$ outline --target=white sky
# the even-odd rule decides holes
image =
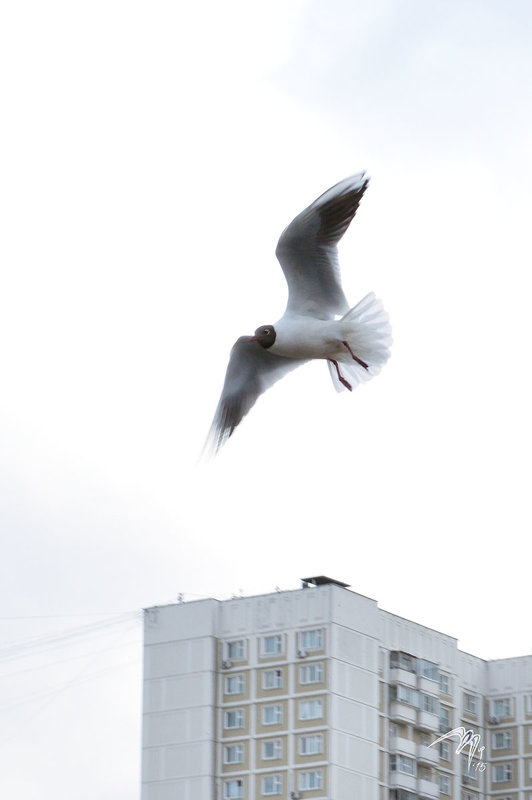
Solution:
[[[530,267],[532,8],[517,0],[356,0],[195,3],[7,1],[0,10],[2,285],[0,295],[0,525],[3,539],[0,674],[0,794],[23,800],[127,800],[138,795],[141,667],[139,610],[143,607],[207,594],[221,598],[298,587],[301,576],[326,573],[377,599],[381,607],[458,637],[461,648],[486,658],[527,654],[532,646],[529,623],[530,453]],[[389,311],[395,336],[392,357],[380,376],[351,395],[334,393],[325,364],[311,364],[285,378],[260,400],[214,463],[197,462],[220,392],[231,345],[238,336],[279,318],[286,302],[286,285],[273,253],[279,234],[295,214],[336,181],[363,168],[373,180],[340,252],[345,292],[353,304],[373,289]]]

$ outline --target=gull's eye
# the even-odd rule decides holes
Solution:
[[[265,328],[263,332],[265,335],[269,335],[270,334],[270,330],[269,328]]]

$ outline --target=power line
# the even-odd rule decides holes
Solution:
[[[39,690],[30,694],[26,694],[20,697],[11,699],[0,703],[0,713],[4,713],[42,698],[47,698],[50,696],[54,696],[72,687],[88,682],[106,675],[117,670],[141,663],[140,657],[136,658],[120,664],[108,666],[90,673],[84,677],[80,677],[86,670],[87,666],[83,667],[76,677],[62,683],[58,686]]]
[[[8,661],[33,655],[37,652],[44,651],[70,645],[94,637],[109,634],[112,629],[133,621],[139,621],[141,617],[141,611],[135,611],[120,615],[106,620],[66,629],[49,634],[30,637],[9,643],[0,648],[0,661]]]
[[[9,673],[5,673],[0,675],[1,680],[18,677],[29,672],[33,672],[41,670],[45,670],[54,666],[85,658],[89,655],[94,656],[103,654],[132,645],[133,641],[127,641],[120,644],[114,644],[108,647],[92,651],[88,654],[85,652],[52,661],[44,662],[36,666],[19,669]],[[136,629],[132,626],[123,632],[126,634]]]
[[[0,620],[20,620],[43,619],[79,618],[84,618],[89,617],[118,615],[130,613],[137,613],[128,611],[112,612],[106,611],[108,612],[94,612],[70,614],[59,614],[37,615],[18,615],[8,616],[0,615]]]

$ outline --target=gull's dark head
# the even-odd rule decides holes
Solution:
[[[273,325],[263,325],[256,329],[254,335],[251,339],[251,341],[258,341],[261,346],[266,349],[270,348],[274,344],[276,337],[276,333]]]

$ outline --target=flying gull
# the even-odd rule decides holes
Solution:
[[[351,309],[341,287],[337,245],[354,217],[369,181],[363,172],[345,179],[326,191],[294,219],[283,232],[277,245],[276,254],[285,275],[289,292],[287,307],[282,317],[276,323],[259,326],[253,335],[241,336],[232,348],[223,388],[207,440],[207,447],[216,453],[255,403],[259,396],[290,371],[312,359],[325,359],[336,391],[350,390],[378,373],[390,355],[391,331],[387,314],[372,292]]]

